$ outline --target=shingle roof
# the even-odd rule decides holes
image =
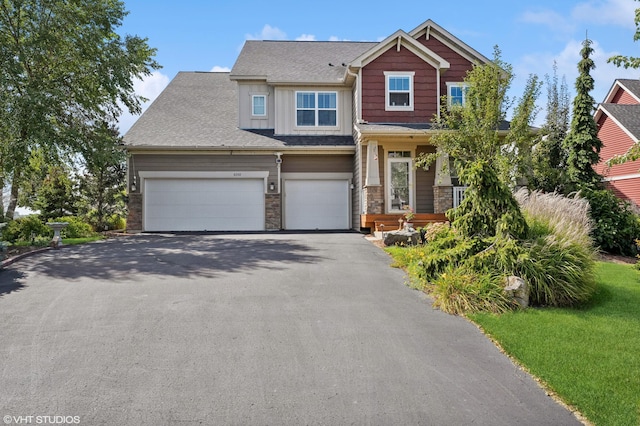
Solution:
[[[350,42],[290,41],[247,41],[230,73],[231,79],[239,78],[256,77],[264,78],[270,82],[305,83],[315,84],[320,83],[341,83],[345,77],[346,67],[341,64],[347,64],[369,49],[378,44],[374,42]]]
[[[276,137],[273,130],[261,131],[238,129],[237,83],[230,80],[228,73],[180,72],[124,136],[124,142],[128,147],[149,148],[209,148],[280,149],[299,146],[354,146],[353,137],[299,136]]]
[[[599,105],[606,113],[608,115],[617,121],[637,139],[640,139],[640,105],[628,105],[607,103]]]

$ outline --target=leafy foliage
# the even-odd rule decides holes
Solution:
[[[61,217],[55,218],[51,221],[56,222],[65,222],[69,224],[65,228],[61,230],[61,234],[62,238],[79,238],[90,237],[96,235],[91,226],[91,225],[85,222],[78,217],[70,216],[65,216]]]
[[[585,190],[580,193],[588,200],[591,206],[590,216],[593,222],[593,230],[592,234],[595,244],[605,251],[610,253],[626,255],[632,255],[636,254],[635,240],[640,237],[640,217],[634,213],[629,203],[620,199],[611,190]]]
[[[595,64],[590,57],[593,52],[591,40],[586,39],[580,52],[582,58],[578,64],[579,74],[575,82],[576,94],[573,103],[573,116],[570,131],[563,144],[568,153],[567,164],[567,183],[569,191],[577,190],[585,188],[594,189],[600,187],[601,177],[593,168],[600,160],[599,152],[603,146],[597,135],[597,127],[593,115],[595,102],[590,93],[594,87],[594,80],[589,72],[595,68]]]
[[[2,240],[8,241],[13,243],[17,241],[31,241],[36,237],[46,236],[50,239],[53,235],[53,230],[45,225],[37,215],[29,215],[31,216],[22,217],[8,222],[6,226],[2,231]]]
[[[616,55],[608,59],[607,63],[614,63],[617,67],[632,68],[640,68],[640,58],[636,57],[620,55]],[[634,20],[636,29],[632,40],[636,41],[640,40],[640,8],[635,9],[635,16]]]
[[[36,209],[40,210],[41,218],[44,222],[58,216],[72,215],[76,213],[76,204],[77,200],[75,184],[69,176],[68,171],[64,168],[51,166],[46,177],[37,191],[36,199],[32,206]]]

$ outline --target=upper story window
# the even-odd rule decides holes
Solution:
[[[466,101],[466,94],[468,87],[468,85],[464,83],[447,83],[448,95],[448,105],[453,106],[463,106]]]
[[[252,115],[256,117],[265,117],[267,114],[266,95],[252,95]]]
[[[296,92],[296,126],[329,126],[333,127],[337,126],[337,92]]]
[[[413,72],[385,72],[385,80],[386,90],[385,109],[389,111],[397,110],[404,111],[413,111],[414,107],[413,100],[413,81],[415,73]]]

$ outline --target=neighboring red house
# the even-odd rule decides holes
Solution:
[[[599,105],[595,115],[595,120],[598,126],[598,137],[603,143],[603,147],[600,153],[601,161],[596,167],[596,171],[602,175],[610,188],[621,198],[632,202],[640,207],[640,160],[629,162],[607,168],[606,162],[614,156],[626,153],[632,145],[638,143],[640,136],[640,80],[628,79],[617,79],[603,102]]]

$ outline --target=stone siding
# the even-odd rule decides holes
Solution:
[[[433,186],[434,196],[434,213],[444,213],[453,207],[453,186]]]
[[[127,205],[128,209],[127,224],[127,231],[132,232],[138,232],[142,231],[142,194],[138,192],[128,193],[128,201]]]
[[[364,188],[363,194],[364,198],[364,214],[384,214],[384,192],[382,186],[369,186]]]
[[[281,194],[265,194],[265,230],[278,230],[282,229],[281,214]]]

